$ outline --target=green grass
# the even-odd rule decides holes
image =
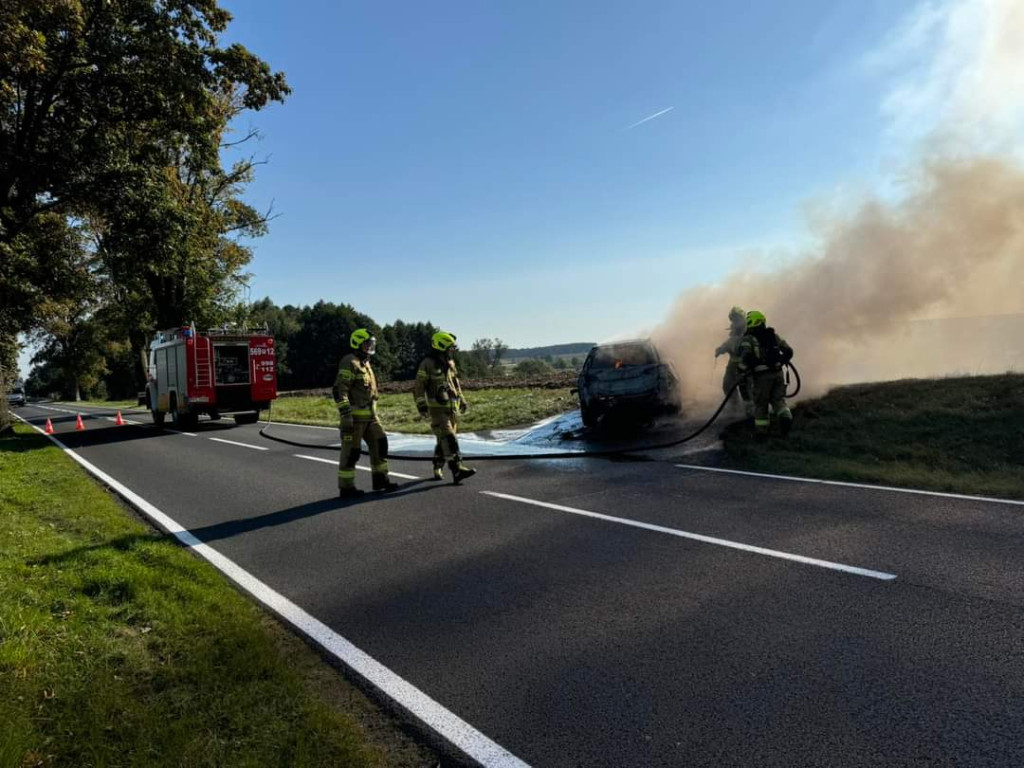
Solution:
[[[331,687],[346,684],[315,653],[228,585],[217,571],[137,520],[47,440],[19,425],[18,436],[0,442],[0,766],[363,766],[436,764],[404,736],[381,736],[381,730],[399,733],[393,723],[367,723],[367,705],[353,716],[334,705],[355,702],[360,695]]]
[[[1024,374],[904,381],[839,387],[821,398],[800,403],[795,409],[794,429],[787,440],[773,439],[757,444],[747,426],[732,425],[724,434],[728,464],[733,467],[760,471],[953,492],[1024,499]]]
[[[465,393],[470,409],[460,418],[459,429],[465,432],[498,429],[525,425],[578,407],[578,400],[566,389],[535,389],[482,390]],[[337,407],[329,397],[284,397],[274,401],[272,413],[274,421],[331,426],[338,426]],[[379,404],[380,418],[386,430],[398,432],[426,434],[430,432],[429,422],[419,417],[412,394],[382,394]]]

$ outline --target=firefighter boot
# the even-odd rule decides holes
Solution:
[[[344,499],[355,499],[361,497],[365,492],[354,487],[347,488],[339,488],[339,498]]]
[[[467,467],[460,462],[452,462],[450,466],[453,476],[453,484],[458,485],[464,480],[469,478],[476,474],[476,470]]]
[[[397,484],[390,481],[388,475],[375,473],[372,477],[372,487],[374,491],[386,493],[397,490],[400,486]]]
[[[779,426],[782,437],[787,437],[792,427],[793,420],[791,416],[789,417],[782,416],[779,420]]]
[[[433,471],[431,479],[434,481],[439,481],[443,480],[443,466],[440,467],[436,466],[433,469]]]

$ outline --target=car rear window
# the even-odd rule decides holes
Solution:
[[[641,366],[654,364],[658,362],[653,349],[645,345],[622,345],[598,348],[595,352],[591,365],[592,369],[612,369],[630,366]]]

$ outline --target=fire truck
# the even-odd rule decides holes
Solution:
[[[198,332],[193,324],[158,333],[150,345],[148,356],[148,378],[145,391],[139,394],[139,404],[148,407],[157,426],[163,425],[168,414],[173,425],[183,429],[195,428],[201,413],[215,420],[226,414],[232,414],[237,425],[258,422],[260,411],[268,408],[277,395],[277,372],[274,340],[266,330],[260,332],[225,328]]]

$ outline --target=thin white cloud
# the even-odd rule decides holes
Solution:
[[[880,48],[863,60],[869,72],[890,78],[881,108],[895,136],[914,140],[933,133],[978,147],[1020,144],[1024,139],[1024,32],[1024,4],[1018,0],[926,0],[918,4]]]
[[[630,130],[642,124],[661,116],[674,109],[674,105],[650,115],[627,127],[625,130]]]

